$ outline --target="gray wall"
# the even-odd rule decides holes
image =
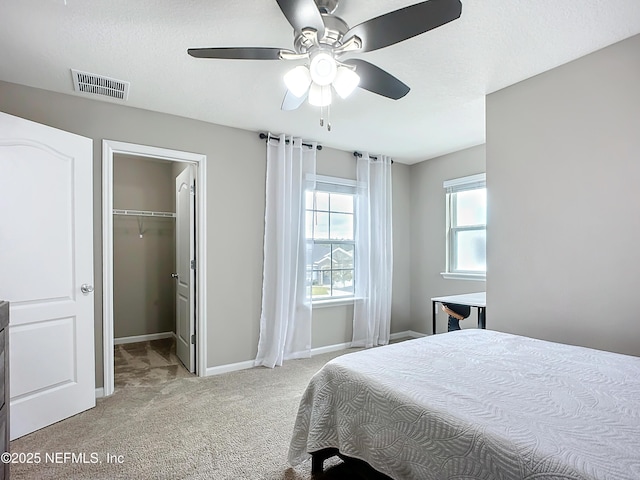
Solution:
[[[393,237],[393,269],[392,292],[391,333],[401,332],[414,329],[413,324],[410,296],[411,292],[411,271],[412,267],[411,248],[411,239],[410,232],[412,227],[411,218],[411,187],[410,183],[412,168],[407,165],[394,163],[392,173],[393,177],[392,181],[393,201],[392,207]]]
[[[638,299],[640,284],[640,35],[619,43],[495,93],[487,96],[487,178],[489,211],[487,249],[489,272],[487,283],[487,319],[489,328],[557,341],[632,354],[640,355],[640,328]]]
[[[59,94],[0,81],[0,107],[1,111],[94,139],[94,237],[96,385],[102,386],[102,294],[101,141],[107,139],[199,153],[207,155],[208,264],[207,269],[208,291],[207,346],[209,367],[253,360],[257,350],[261,301],[266,163],[265,144],[256,133],[179,117],[71,95]],[[394,195],[394,235],[396,273],[394,277],[394,296],[392,316],[392,331],[398,331],[410,324],[407,297],[409,286],[409,249],[398,250],[408,245],[409,225],[407,189],[397,183],[409,179],[409,167],[394,164],[394,191],[399,192],[399,199]],[[351,341],[351,307],[316,309],[313,330],[315,347]],[[355,175],[355,160],[351,153],[326,148],[318,153],[318,172],[327,175]],[[217,256],[211,252],[225,252]]]
[[[446,268],[446,196],[442,181],[485,172],[485,146],[481,145],[412,165],[410,171],[410,201],[411,209],[410,248],[411,252],[410,297],[413,330],[430,335],[432,327],[432,297],[485,291],[485,281],[444,279],[441,274]],[[438,311],[437,324],[437,332],[447,331],[447,318],[443,312]],[[461,323],[461,327],[468,328],[477,326],[475,308],[472,317]]]
[[[171,332],[175,330],[175,281],[170,276],[175,270],[175,219],[159,217],[141,217],[114,215],[113,221],[114,275],[114,337],[118,338],[156,333]],[[168,212],[175,212],[175,177],[173,173],[173,163],[125,155],[115,155],[113,167],[113,203],[115,209],[127,209]]]

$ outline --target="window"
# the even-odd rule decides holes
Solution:
[[[315,190],[306,191],[306,237],[312,250],[312,264],[308,269],[308,273],[311,277],[312,301],[328,300],[353,297],[355,276],[354,267],[355,244],[354,231],[354,214],[355,182],[331,177],[317,176]]]
[[[446,271],[442,274],[446,278],[478,279],[482,280],[486,278],[486,216],[487,210],[486,179],[485,174],[479,174],[445,181],[443,186],[446,190],[447,220],[447,252]]]

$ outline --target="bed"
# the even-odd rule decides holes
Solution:
[[[460,479],[640,479],[640,358],[479,329],[467,329],[343,355],[329,362],[312,378],[301,400],[289,449],[289,462],[295,466],[313,456],[313,471],[321,470],[326,457],[336,454],[365,461],[376,470],[397,480]]]

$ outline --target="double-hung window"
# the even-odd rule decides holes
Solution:
[[[349,298],[354,296],[354,287],[356,279],[356,273],[354,269],[355,243],[355,225],[354,212],[356,188],[355,181],[332,177],[316,176],[315,189],[306,191],[306,236],[308,245],[312,250],[312,261],[307,270],[310,279],[312,298],[314,302]]]
[[[486,227],[487,205],[486,178],[485,173],[445,181],[443,185],[446,191],[447,219],[446,229],[447,233],[447,246],[446,271],[442,274],[446,278],[477,279],[482,280],[486,278]]]

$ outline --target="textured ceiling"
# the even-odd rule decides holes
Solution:
[[[192,58],[185,53],[188,47],[249,46],[292,47],[293,32],[274,0],[215,1],[209,0],[0,0],[0,80],[74,95],[70,68],[132,82],[127,105],[255,131],[286,132],[336,148],[386,154],[408,164],[485,142],[484,99],[485,95],[626,38],[640,32],[640,0],[463,0],[462,18],[427,33],[381,50],[357,55],[390,72],[411,87],[410,94],[396,102],[360,89],[346,100],[336,100],[330,109],[332,132],[319,126],[319,110],[306,104],[297,111],[284,112],[279,109],[286,89],[281,78],[295,64],[283,61],[209,60]],[[410,0],[342,0],[336,13],[352,26],[373,17],[418,2]]]

